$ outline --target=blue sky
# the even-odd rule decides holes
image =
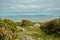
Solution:
[[[28,15],[26,14],[31,15],[47,15],[60,16],[60,0],[0,0],[0,15]]]

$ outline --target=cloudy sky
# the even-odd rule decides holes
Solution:
[[[28,15],[26,14],[31,15],[49,15],[60,16],[60,0],[0,0],[0,15]]]

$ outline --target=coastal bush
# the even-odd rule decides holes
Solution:
[[[0,19],[0,40],[14,40],[18,38],[19,38],[17,32],[18,34],[17,30],[18,31],[16,27],[16,25],[17,27],[16,22],[13,21],[8,19]]]
[[[40,28],[46,32],[49,33],[55,33],[60,34],[60,17],[59,19],[55,19],[47,22],[43,24],[42,24]]]
[[[28,20],[22,20],[21,25],[22,26],[33,26],[33,22],[32,22]]]

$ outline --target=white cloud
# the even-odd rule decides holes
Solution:
[[[45,5],[14,5],[16,6],[11,6],[10,9],[27,9],[38,8],[47,8],[51,6]]]
[[[60,10],[60,8],[47,8],[48,11],[56,10]]]
[[[36,1],[34,0],[26,0],[22,2],[28,3]]]
[[[16,6],[12,6],[8,9],[14,10],[23,11],[29,11],[33,9],[39,9],[51,11],[52,10],[60,10],[60,8],[51,6],[52,5],[14,5]]]

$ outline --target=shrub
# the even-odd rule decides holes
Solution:
[[[22,20],[21,26],[32,26],[33,24],[33,22],[26,20]]]
[[[59,19],[55,19],[51,21],[49,21],[45,23],[43,25],[42,24],[40,28],[44,30],[45,32],[50,33],[55,33],[60,34],[60,17]]]
[[[19,38],[17,32],[18,31],[16,27],[16,25],[17,27],[16,22],[13,21],[8,19],[0,19],[0,40],[14,40],[18,38]]]

